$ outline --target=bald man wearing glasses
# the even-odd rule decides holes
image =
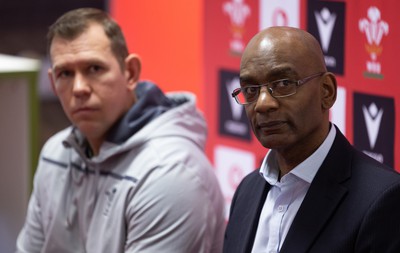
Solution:
[[[262,31],[253,37],[247,46],[242,56],[240,68],[240,86],[232,92],[233,98],[244,107],[254,133],[260,143],[269,150],[259,169],[246,176],[237,189],[233,199],[224,244],[224,253],[258,253],[262,252],[299,253],[331,253],[379,252],[391,253],[400,252],[400,177],[398,173],[358,151],[349,143],[337,127],[329,121],[329,110],[335,102],[337,86],[335,76],[327,71],[320,45],[312,35],[300,29],[285,27],[273,27]]]

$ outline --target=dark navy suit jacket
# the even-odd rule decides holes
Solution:
[[[338,129],[333,145],[315,177],[295,217],[279,253],[357,253],[400,253],[400,176],[394,171],[353,148]],[[270,186],[259,174],[258,169],[245,177],[237,189],[233,198],[228,225],[226,229],[223,253],[244,253],[251,252],[258,224],[260,214]]]

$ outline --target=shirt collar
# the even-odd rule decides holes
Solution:
[[[327,137],[317,150],[305,160],[298,165],[289,172],[289,174],[292,174],[308,183],[311,183],[324,160],[328,153],[332,145],[336,135],[336,131],[335,127],[332,123]],[[276,155],[275,150],[271,149],[267,154],[263,161],[263,162],[259,171],[260,175],[271,185],[277,184],[279,177],[279,170],[278,165],[276,159]]]

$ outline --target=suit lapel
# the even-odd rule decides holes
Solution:
[[[296,216],[291,226],[280,251],[282,253],[302,253],[308,252],[310,247],[317,237],[320,232],[333,214],[335,209],[347,192],[347,189],[341,183],[350,177],[350,164],[352,152],[350,145],[341,133],[338,130],[335,140],[331,149],[316,175]]]
[[[270,185],[266,183],[266,181],[262,179],[262,183],[259,184],[259,187],[255,187],[254,192],[255,198],[251,207],[249,204],[247,208],[248,210],[246,217],[245,215],[246,223],[250,225],[243,231],[246,244],[244,252],[251,252],[253,245],[255,237],[256,232],[258,227],[259,220],[262,209],[268,192],[270,188]]]
[[[229,230],[235,233],[234,238],[239,241],[231,242],[235,245],[235,249],[231,248],[229,252],[238,252],[242,253],[251,252],[255,235],[257,228],[260,214],[268,191],[270,187],[262,177],[261,177],[256,170],[251,176],[251,178],[242,185],[237,193],[236,200],[232,201],[233,209],[233,213],[231,213],[232,219],[229,219],[235,224],[228,224],[232,227]],[[235,202],[239,203],[241,204],[235,206]]]

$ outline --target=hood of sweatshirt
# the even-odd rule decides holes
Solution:
[[[204,150],[207,134],[207,128],[205,120],[202,114],[196,107],[196,99],[195,95],[189,92],[172,92],[164,94],[155,84],[148,81],[139,83],[135,90],[137,98],[136,102],[130,109],[109,131],[106,140],[101,146],[99,154],[88,161],[87,157],[83,158],[88,162],[100,162],[114,155],[144,144],[148,141],[157,138],[185,138],[190,140]],[[67,146],[72,146],[83,156],[86,152],[85,147],[87,144],[79,130],[75,128],[71,134],[63,144]]]

